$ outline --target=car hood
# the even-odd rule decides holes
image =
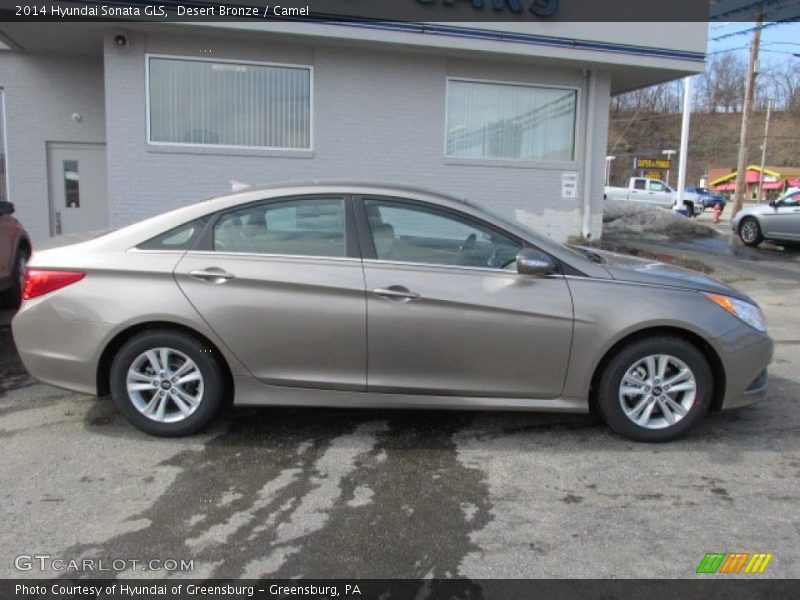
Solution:
[[[651,260],[606,251],[602,251],[592,248],[591,251],[601,256],[606,262],[602,265],[614,280],[645,284],[665,286],[726,295],[738,298],[756,304],[753,300],[741,292],[717,280],[700,273],[687,269]]]

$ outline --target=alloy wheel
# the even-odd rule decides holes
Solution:
[[[661,429],[672,426],[684,418],[695,403],[697,388],[697,383],[694,373],[685,363],[676,357],[664,354],[646,356],[639,360],[628,369],[622,379],[619,389],[619,401],[625,415],[635,424],[646,429]]]
[[[204,382],[202,374],[195,362],[182,352],[171,348],[161,347],[148,350],[136,357],[127,372],[126,384],[128,396],[136,409],[142,414],[151,420],[164,423],[174,423],[186,419],[199,407],[203,398]]]
[[[756,222],[752,220],[747,220],[742,224],[740,232],[743,241],[747,243],[754,243],[758,239],[759,231],[758,226]]]

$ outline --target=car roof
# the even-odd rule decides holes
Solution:
[[[218,200],[263,192],[268,192],[270,197],[287,194],[291,195],[301,193],[308,189],[313,189],[317,193],[341,193],[345,192],[354,194],[363,193],[375,193],[375,190],[381,190],[385,192],[421,195],[447,200],[460,204],[467,204],[467,199],[428,188],[401,183],[384,181],[378,181],[323,179],[313,179],[308,181],[280,182],[262,185],[246,186],[231,192],[211,196],[205,199],[209,201]]]

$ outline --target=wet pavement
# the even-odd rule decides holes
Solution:
[[[16,571],[13,560],[20,554],[44,554],[64,558],[194,560],[192,572],[128,571],[123,575],[146,577],[517,577],[691,577],[706,552],[773,552],[765,577],[800,576],[800,367],[800,314],[797,291],[800,280],[800,253],[778,249],[736,249],[726,237],[694,244],[650,240],[642,244],[706,259],[719,275],[762,303],[776,346],[768,401],[743,410],[709,416],[687,439],[664,445],[642,445],[620,439],[591,417],[537,414],[269,408],[229,410],[211,430],[199,436],[177,440],[154,439],[129,427],[107,400],[86,397],[33,382],[19,364],[8,327],[8,313],[0,313],[0,457],[0,577],[47,576],[53,572]]]

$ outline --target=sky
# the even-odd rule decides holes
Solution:
[[[795,21],[775,24],[767,23],[762,31],[761,49],[759,59],[765,65],[785,64],[791,62],[800,61],[800,57],[793,56],[794,53],[800,54],[800,22]],[[755,23],[749,22],[735,22],[731,23],[709,23],[708,55],[722,51],[732,51],[738,53],[746,59],[749,54],[749,48]]]

